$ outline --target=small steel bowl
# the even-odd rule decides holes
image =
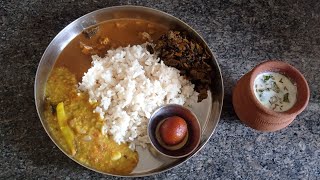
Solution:
[[[196,150],[200,143],[201,135],[201,127],[199,122],[196,116],[193,112],[186,108],[180,105],[174,104],[170,104],[168,105],[162,106],[155,111],[150,118],[148,125],[148,135],[150,139],[152,146],[161,154],[168,157],[173,158],[181,158],[189,155]],[[159,135],[158,130],[160,125],[163,123],[165,119],[174,116],[178,116],[182,118],[186,121],[188,129],[186,138],[182,142],[178,144],[173,146],[165,147],[166,145],[161,141],[161,137],[159,140]],[[174,147],[178,147],[170,149],[170,147]]]

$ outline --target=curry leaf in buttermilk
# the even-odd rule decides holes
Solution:
[[[276,92],[277,93],[281,92],[280,91],[280,88],[279,87],[276,83],[276,82],[273,81],[272,84],[272,90]]]
[[[278,81],[281,83],[283,83],[282,78]]]
[[[263,81],[266,82],[271,78],[273,77],[270,75],[264,75],[263,77]]]
[[[272,103],[273,104],[277,102],[278,102],[278,98],[275,94],[275,96],[272,96],[270,99],[270,100]]]
[[[290,102],[289,99],[289,93],[285,93],[287,94],[284,94],[283,98],[283,102],[285,102],[289,103]]]

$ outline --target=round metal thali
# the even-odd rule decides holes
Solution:
[[[35,81],[35,102],[39,117],[44,128],[49,136],[59,149],[63,152],[70,158],[79,164],[97,172],[109,175],[119,176],[120,175],[106,173],[84,165],[69,155],[62,149],[60,144],[52,136],[49,130],[48,125],[44,117],[44,97],[46,81],[58,57],[62,51],[71,41],[73,39],[85,29],[92,26],[108,20],[125,18],[129,18],[146,20],[164,25],[174,30],[186,31],[189,36],[193,38],[205,47],[212,56],[212,61],[214,73],[212,77],[212,83],[208,97],[208,98],[197,104],[192,107],[192,110],[197,116],[201,126],[202,132],[200,144],[194,152],[188,156],[183,158],[177,159],[168,158],[156,152],[151,145],[147,148],[143,148],[139,146],[136,149],[139,155],[139,162],[136,168],[129,174],[124,176],[131,176],[135,177],[140,176],[146,176],[159,173],[170,169],[183,163],[197,153],[208,141],[217,126],[221,113],[224,93],[223,88],[223,82],[221,72],[217,61],[205,41],[189,26],[180,20],[166,13],[150,8],[135,6],[117,6],[98,10],[85,15],[72,22],[59,33],[52,41],[47,48],[42,57],[37,70]]]

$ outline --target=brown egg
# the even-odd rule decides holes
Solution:
[[[159,129],[160,135],[161,138],[164,143],[168,145],[175,145],[181,142],[185,137],[187,133],[187,129],[188,130],[186,121],[182,118],[177,116],[173,116],[165,119],[163,123],[161,124]]]

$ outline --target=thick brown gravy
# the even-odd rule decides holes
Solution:
[[[118,19],[116,20],[109,20],[97,25],[98,29],[94,36],[89,38],[83,33],[80,34],[69,43],[64,49],[58,58],[56,62],[55,67],[66,67],[72,73],[76,75],[77,81],[80,81],[84,73],[88,70],[91,65],[91,54],[85,54],[82,52],[83,48],[80,44],[88,46],[94,47],[100,44],[102,39],[108,38],[109,42],[106,46],[101,46],[97,47],[99,53],[98,54],[102,56],[106,54],[107,50],[121,46],[135,45],[144,43],[149,40],[142,35],[143,32],[147,32],[155,42],[158,38],[169,29],[160,24],[156,24],[145,20],[135,19]]]

